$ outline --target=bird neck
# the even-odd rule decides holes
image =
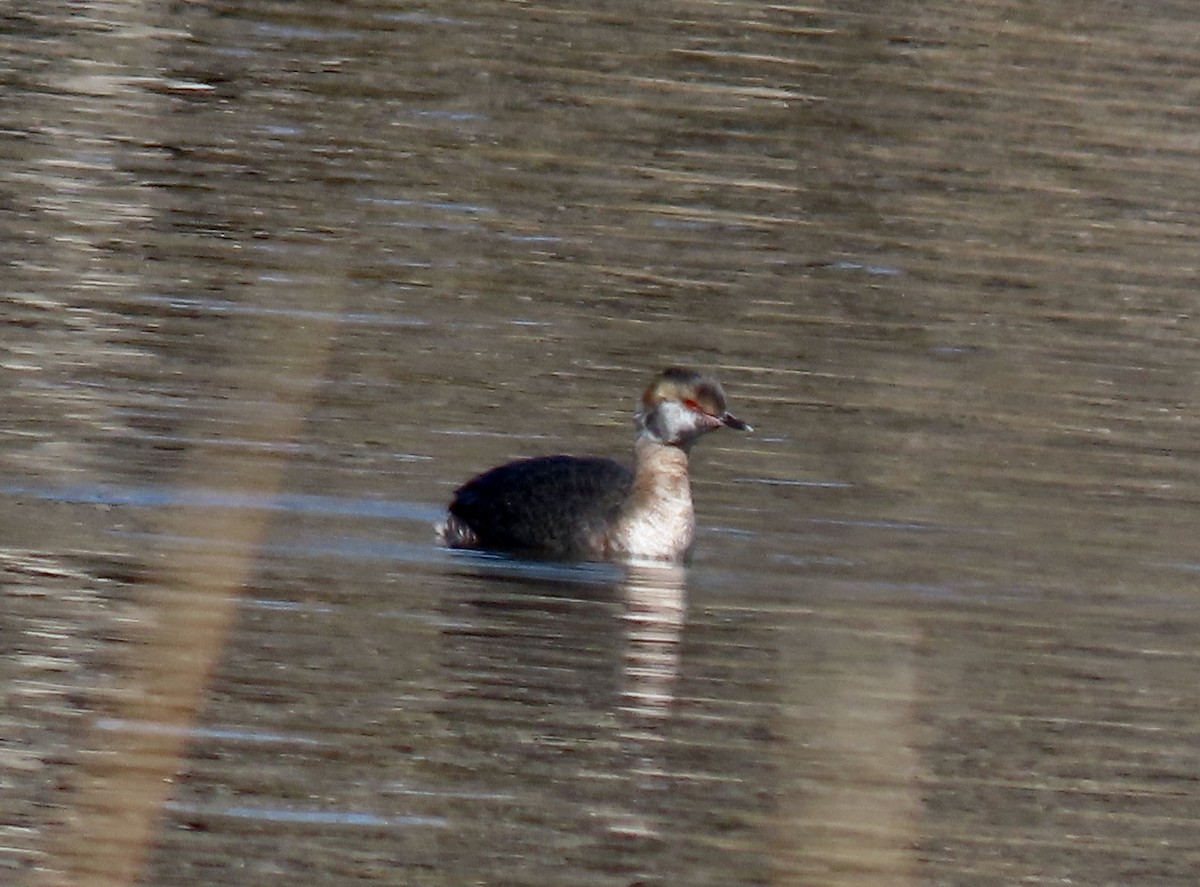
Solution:
[[[683,446],[664,444],[650,433],[642,433],[635,443],[635,494],[655,498],[664,497],[686,500],[690,505],[690,488],[688,472],[688,452]]]

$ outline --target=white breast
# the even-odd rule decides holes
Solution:
[[[621,517],[610,535],[609,544],[614,553],[628,557],[661,560],[680,560],[691,546],[694,533],[694,514],[690,494],[644,501]]]

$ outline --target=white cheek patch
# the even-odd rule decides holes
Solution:
[[[654,417],[654,431],[661,440],[668,443],[676,443],[692,438],[703,425],[701,415],[677,401],[663,401],[657,407]]]
[[[677,401],[665,401],[660,404],[658,408],[661,423],[665,428],[677,431],[678,429],[694,425],[694,413]]]
[[[704,433],[722,425],[720,418],[706,413],[676,400],[665,400],[654,403],[642,417],[642,426],[663,443],[678,444],[689,442]]]

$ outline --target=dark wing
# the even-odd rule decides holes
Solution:
[[[616,461],[600,458],[584,458],[561,455],[528,459],[505,464],[477,476],[458,490],[449,508],[450,513],[468,525],[479,540],[479,548],[520,552],[560,558],[580,558],[598,554],[593,548],[601,533],[631,491],[634,473]]]

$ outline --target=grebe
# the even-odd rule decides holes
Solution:
[[[475,477],[456,491],[445,520],[437,527],[439,540],[448,547],[502,551],[536,557],[566,560],[632,559],[681,560],[690,550],[694,533],[694,516],[688,473],[688,451],[701,436],[722,426],[750,432],[750,426],[727,411],[724,390],[716,380],[691,369],[673,367],[662,371],[643,393],[636,417],[635,468],[605,458],[558,455],[525,459],[501,465]]]

